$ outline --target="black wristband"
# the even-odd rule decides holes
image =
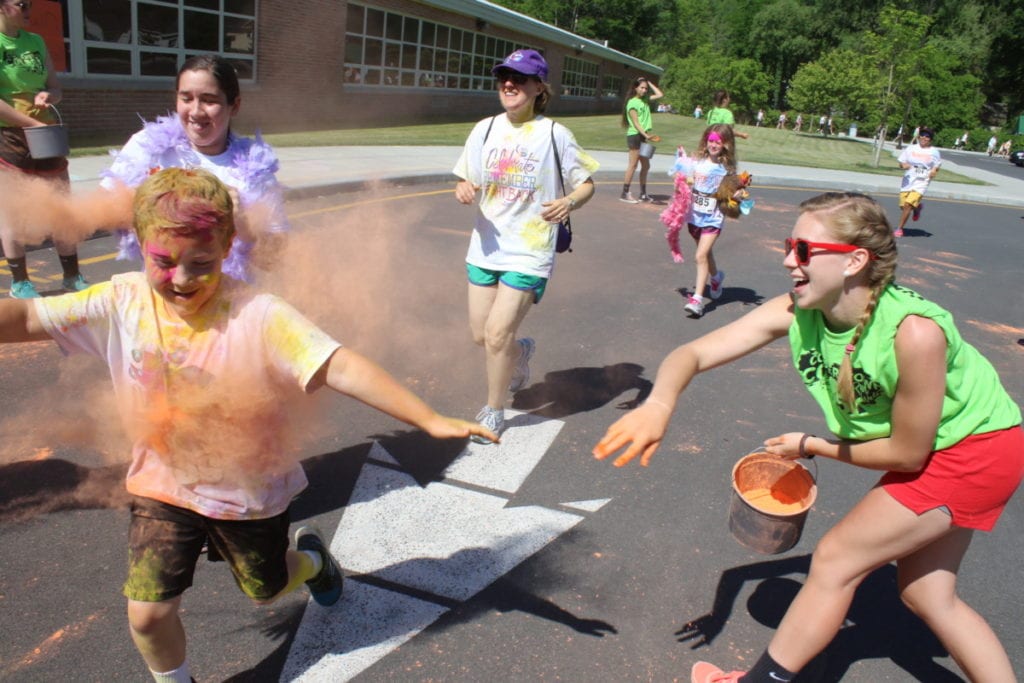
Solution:
[[[806,451],[806,441],[810,438],[812,438],[816,435],[804,433],[801,438],[799,444],[799,458],[813,459],[815,456],[815,454],[808,454]]]

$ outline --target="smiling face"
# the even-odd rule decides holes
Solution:
[[[817,309],[827,312],[835,309],[839,300],[843,293],[846,280],[843,272],[854,256],[850,253],[833,252],[820,249],[811,249],[809,261],[803,265],[798,262],[797,250],[793,249],[786,254],[783,265],[788,270],[793,281],[792,293],[795,305],[803,309]],[[835,243],[839,241],[812,211],[800,215],[792,231],[791,238],[821,243]]]
[[[536,78],[505,69],[497,71],[496,78],[500,101],[508,116],[509,120],[515,123],[522,123],[534,118],[534,105],[536,98],[544,91],[544,84]]]
[[[167,304],[169,308],[183,318],[187,319],[201,312],[203,308],[214,296],[220,284],[222,263],[228,252],[214,229],[180,231],[173,228],[154,229],[142,245],[146,277],[150,286]]]
[[[179,75],[177,89],[177,113],[189,140],[194,149],[206,155],[215,155],[226,151],[231,119],[238,111],[240,104],[240,98],[236,98],[234,102],[229,102],[227,96],[212,73],[206,70],[186,70]]]

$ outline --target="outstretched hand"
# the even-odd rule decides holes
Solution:
[[[499,437],[495,433],[478,423],[440,415],[436,415],[430,422],[423,426],[423,430],[435,438],[464,438],[474,435],[482,436],[494,443],[499,443]]]
[[[625,451],[613,461],[614,466],[621,467],[640,456],[640,464],[646,467],[655,451],[659,447],[667,427],[671,413],[670,408],[659,403],[648,402],[628,413],[611,425],[604,436],[593,449],[593,455],[601,461],[629,444]]]

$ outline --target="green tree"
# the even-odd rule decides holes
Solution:
[[[788,83],[799,66],[816,54],[819,45],[811,33],[815,23],[812,9],[796,0],[777,0],[770,4],[763,6],[753,18],[748,39],[752,56],[760,62],[772,80],[772,95],[770,101],[775,108],[780,109],[784,107],[785,91]]]
[[[751,113],[766,102],[771,86],[770,80],[757,61],[750,59],[739,59],[722,53],[705,44],[686,57],[674,59],[666,68],[661,82],[670,102],[675,102],[682,111],[700,103],[705,109],[710,108],[714,92],[720,89],[728,89],[732,102],[731,108],[739,122],[750,121]]]
[[[838,114],[845,119],[874,127],[879,121],[878,109],[879,83],[877,64],[870,56],[844,49],[835,49],[822,56],[819,60],[803,65],[792,78],[788,95],[788,101],[792,108],[802,112],[820,114]]]

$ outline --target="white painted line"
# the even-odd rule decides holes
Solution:
[[[310,600],[292,645],[281,676],[281,681],[298,681],[304,683],[336,683],[349,680],[409,640],[446,612],[447,608],[402,594],[350,580],[345,583],[342,599],[332,608],[323,608]]]
[[[602,508],[607,503],[612,500],[609,498],[584,501],[580,501],[561,503],[562,506],[567,508],[574,509],[590,513],[596,512]]]
[[[408,474],[368,463],[362,470],[331,547],[333,553],[347,570],[362,574],[371,574],[388,581],[457,600],[466,600],[583,519],[579,515],[533,506],[505,508],[508,501],[504,498],[439,482],[422,487]]]
[[[506,410],[506,429],[501,435],[501,443],[496,445],[470,443],[467,448],[444,472],[447,478],[465,482],[484,488],[512,493],[517,491],[542,458],[555,439],[564,423],[559,420],[555,420],[517,411]]]
[[[554,441],[563,423],[509,410],[502,445],[469,445],[446,471],[446,480],[422,486],[381,446],[374,442],[331,543],[331,552],[348,572],[375,577],[396,586],[394,591],[349,579],[339,604],[326,610],[309,601],[285,664],[282,681],[325,682],[348,681],[420,632],[449,609],[443,605],[418,599],[398,590],[403,587],[416,590],[425,597],[438,596],[439,601],[466,601],[585,518],[581,515],[535,506],[506,507],[509,500],[499,492],[515,493]],[[609,498],[562,504],[586,512],[599,510]],[[495,493],[480,492],[456,484],[469,484]]]

